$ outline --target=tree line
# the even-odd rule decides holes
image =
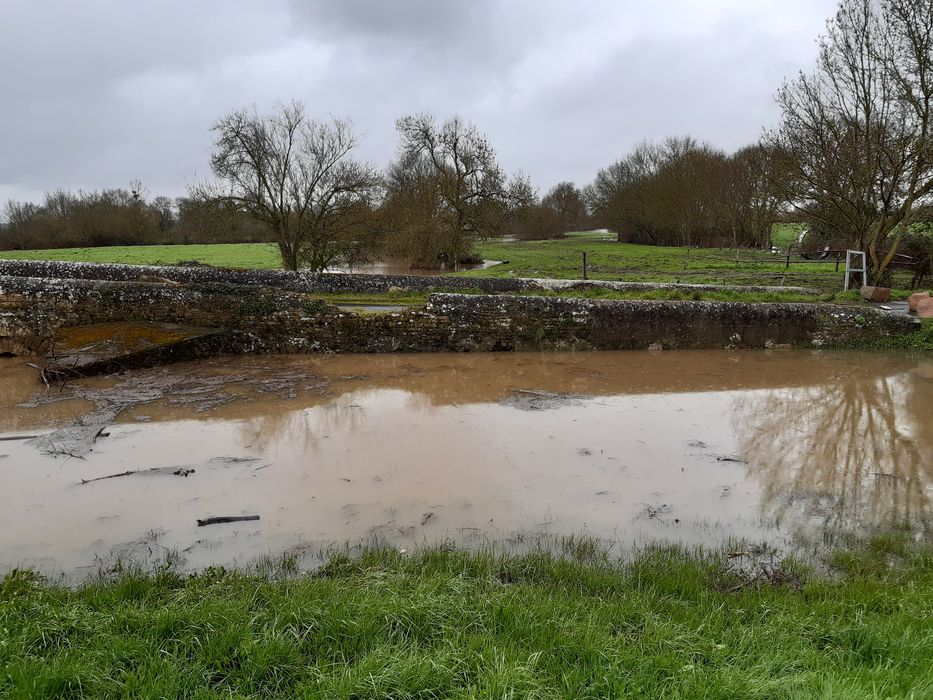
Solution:
[[[660,144],[642,143],[623,158],[598,172],[594,182],[585,189],[586,201],[595,221],[617,232],[619,241],[661,245],[770,247],[771,226],[782,216],[782,203],[771,183],[778,160],[771,149],[758,145],[749,146],[730,155],[707,144],[699,144],[689,136],[669,138]]]
[[[440,121],[426,114],[406,115],[395,122],[399,141],[396,159],[382,171],[353,157],[359,140],[348,120],[313,120],[300,102],[279,106],[269,115],[243,109],[224,116],[213,125],[212,179],[197,185],[174,204],[161,197],[148,201],[137,188],[90,193],[51,192],[41,205],[8,202],[0,247],[15,247],[235,240],[266,240],[277,243],[285,269],[322,269],[388,255],[403,257],[422,267],[452,266],[470,261],[476,242],[508,232],[522,238],[548,238],[579,228],[604,227],[616,231],[620,241],[665,245],[770,247],[771,225],[780,219],[806,223],[821,242],[867,250],[873,279],[881,279],[904,245],[933,245],[913,224],[929,216],[933,179],[933,0],[842,0],[819,40],[819,55],[814,69],[786,82],[776,95],[782,119],[757,142],[730,154],[685,135],[642,145],[600,171],[583,190],[566,181],[540,197],[526,176],[505,174],[488,139],[473,125],[455,117]]]
[[[228,204],[200,202],[188,197],[174,199],[163,196],[150,197],[140,183],[136,182],[128,188],[114,188],[88,192],[58,190],[47,192],[41,203],[8,201],[1,214],[7,223],[0,229],[0,250],[10,250],[133,245],[239,242],[271,242],[275,239],[270,232]]]

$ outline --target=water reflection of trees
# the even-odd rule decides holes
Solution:
[[[298,448],[305,452],[312,452],[318,449],[321,438],[332,433],[356,431],[362,425],[364,417],[364,408],[342,398],[337,401],[310,409],[294,409],[290,404],[280,407],[284,410],[259,414],[243,421],[239,434],[240,442],[255,449],[267,450],[272,448],[275,443],[285,443]]]
[[[800,516],[822,519],[827,526],[854,529],[864,525],[888,527],[909,524],[928,533],[931,523],[930,489],[933,484],[933,365],[926,364],[907,373],[889,377],[854,377],[823,385],[753,394],[736,402],[735,421],[740,450],[749,462],[751,474],[763,483],[763,514],[781,522]]]

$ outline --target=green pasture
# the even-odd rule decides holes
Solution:
[[[927,698],[933,696],[933,625],[933,555],[905,534],[879,536],[828,557],[828,573],[817,573],[792,559],[772,563],[764,576],[738,567],[728,554],[657,546],[622,560],[593,540],[565,538],[562,552],[510,556],[435,548],[410,556],[388,549],[367,551],[359,558],[337,556],[315,574],[300,574],[284,559],[277,575],[210,569],[192,577],[166,569],[147,573],[125,570],[120,575],[71,588],[48,582],[28,572],[14,572],[0,582],[0,696],[8,698],[545,698],[768,698]]]

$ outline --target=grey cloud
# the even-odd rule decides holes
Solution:
[[[7,0],[0,16],[0,197],[32,198],[45,189],[120,186],[140,177],[153,193],[183,194],[187,183],[207,170],[211,123],[229,110],[254,104],[265,111],[277,100],[301,99],[316,116],[349,116],[366,137],[359,155],[382,166],[395,154],[394,118],[409,112],[459,113],[488,133],[508,170],[525,170],[542,189],[564,178],[583,183],[639,140],[686,132],[728,148],[753,140],[777,115],[772,96],[782,78],[813,61],[813,41],[835,0],[712,0],[701,4],[686,0],[659,0],[651,4],[598,0],[567,2],[468,0],[299,0],[182,2],[91,0],[86,2]]]
[[[291,7],[295,16],[305,21],[309,27],[317,31],[331,33],[337,36],[358,35],[371,39],[378,38],[389,40],[401,39],[419,44],[442,45],[460,44],[464,38],[492,25],[496,5],[490,0],[472,0],[468,2],[447,2],[432,0],[399,0],[376,2],[369,0],[344,0],[337,2],[326,0],[292,0]]]

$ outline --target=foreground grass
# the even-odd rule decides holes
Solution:
[[[588,698],[625,697],[714,698],[919,698],[933,695],[933,629],[928,622],[933,603],[933,556],[900,537],[883,537],[834,557],[835,577],[815,577],[788,563],[783,581],[754,582],[726,571],[722,556],[653,548],[626,564],[614,563],[584,542],[573,545],[564,559],[545,554],[512,557],[436,550],[409,557],[388,550],[370,551],[357,560],[338,556],[316,575],[274,581],[254,575],[210,570],[197,576],[127,574],[73,590],[44,583],[28,573],[11,573],[0,586],[0,696],[31,698],[93,697]]]

